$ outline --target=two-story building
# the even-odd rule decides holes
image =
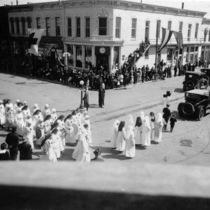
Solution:
[[[165,63],[174,65],[177,58],[184,64],[187,62],[195,62],[198,58],[202,58],[202,52],[210,42],[204,35],[203,29],[205,12],[188,10],[141,3],[136,0],[112,0],[108,1],[104,0],[67,0],[63,1],[42,3],[30,4],[25,5],[28,10],[24,11],[24,5],[19,6],[12,6],[12,10],[9,14],[10,26],[10,32],[13,37],[24,36],[26,27],[38,28],[42,28],[46,29],[44,36],[41,41],[40,46],[40,54],[46,48],[55,45],[56,49],[53,56],[57,53],[69,52],[70,56],[66,56],[66,63],[79,69],[88,69],[90,63],[98,68],[102,65],[105,70],[111,70],[117,66],[121,67],[129,55],[133,53],[135,49],[139,48],[139,44],[147,37],[151,44],[149,50],[136,62],[137,68],[147,64],[151,67],[155,64],[156,52],[161,43],[162,37],[161,27],[183,33],[183,49],[177,49],[177,44],[174,36],[172,36],[168,44],[157,56],[158,60],[164,60]],[[27,21],[31,20],[30,25]],[[18,10],[19,7],[23,8]],[[25,24],[23,20],[26,20]]]

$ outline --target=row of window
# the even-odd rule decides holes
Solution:
[[[15,24],[16,26],[16,34],[20,34],[20,21],[22,25],[22,34],[25,35],[26,33],[26,22],[29,29],[30,27],[31,29],[31,19],[30,17],[24,18],[26,17],[22,17],[20,18],[10,18],[11,32],[13,34],[15,34]]]
[[[16,24],[16,30],[17,34],[20,34],[20,21],[21,19],[22,27],[22,34],[26,34],[26,21],[29,29],[30,27],[31,29],[31,18],[27,17],[29,18],[20,18],[22,19],[16,18],[12,18],[10,19],[11,27],[11,33],[14,34],[15,32],[14,28],[14,24]],[[67,21],[67,34],[70,38],[72,36],[77,37],[81,37],[81,19],[80,17],[76,17],[75,27],[76,29],[76,33],[72,35],[72,18],[68,18]],[[108,21],[106,17],[99,17],[98,22],[98,34],[104,36],[102,35],[107,35],[108,31]],[[116,17],[115,32],[115,38],[121,38],[121,17]],[[134,39],[136,38],[137,20],[136,18],[132,18],[131,29],[131,38]],[[86,16],[85,21],[85,37],[90,37],[90,18]],[[60,19],[59,17],[55,17],[55,32],[56,36],[60,36],[61,35],[60,30]],[[46,36],[51,36],[50,29],[51,24],[50,23],[50,18],[46,16],[45,20],[46,32]],[[145,24],[145,38],[150,38],[150,21],[146,21]],[[156,37],[160,39],[161,21],[162,20],[157,20],[156,31]],[[192,24],[188,24],[187,40],[190,41],[192,28]],[[194,38],[198,38],[199,23],[195,23],[195,29]],[[36,18],[36,25],[38,29],[41,28],[41,18]],[[181,32],[182,34],[183,28],[183,22],[179,22],[179,32]],[[172,21],[168,21],[168,29],[171,30],[172,26]],[[206,31],[205,33],[204,31],[204,41],[206,41],[207,35]],[[208,41],[210,41],[210,30],[208,35]]]

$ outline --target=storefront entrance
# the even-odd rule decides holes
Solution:
[[[96,60],[96,67],[98,71],[101,67],[102,66],[104,71],[108,71],[109,61],[109,56],[107,55],[97,55]]]
[[[109,61],[110,51],[110,47],[95,47],[96,63],[96,69],[99,70],[101,69],[101,65],[103,67],[103,71],[107,71],[108,73],[109,69]]]

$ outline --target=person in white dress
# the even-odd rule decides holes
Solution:
[[[118,129],[120,122],[119,120],[115,120],[115,121],[112,128],[112,148],[115,149],[117,145],[118,131]]]
[[[2,126],[4,125],[6,121],[5,112],[5,108],[2,100],[0,100],[0,127],[4,127]]]
[[[140,117],[137,117],[135,127],[134,126],[135,141],[136,145],[142,145],[142,132],[141,128],[142,124],[142,121]]]
[[[128,131],[126,136],[126,140],[125,155],[126,157],[133,158],[135,157],[135,141],[134,132],[134,128],[131,124],[128,128]]]
[[[116,149],[121,152],[123,152],[125,150],[126,140],[126,136],[125,125],[125,121],[121,121],[119,125],[118,132],[117,144],[117,148]]]
[[[25,122],[24,120],[22,111],[19,109],[17,109],[15,116],[15,124],[17,127],[16,133],[21,136],[23,136],[23,130],[25,126]]]
[[[52,123],[53,123],[57,120],[58,116],[57,118],[57,113],[55,108],[53,108],[51,114],[52,119]]]
[[[155,119],[155,124],[154,122],[155,130],[155,143],[158,144],[162,141],[162,135],[163,121],[162,114],[160,113],[158,113],[156,118]]]
[[[89,118],[89,115],[86,115],[85,118],[84,122],[83,123],[83,124],[87,124],[88,132],[88,136],[87,137],[89,145],[92,144],[92,137],[91,126]]]
[[[91,160],[91,153],[88,142],[87,141],[88,130],[83,126],[82,126],[80,135],[79,136],[78,142],[73,153],[72,158],[78,162],[85,162],[89,163]]]
[[[143,145],[146,149],[146,146],[150,146],[151,144],[151,132],[150,121],[148,116],[145,116],[144,125],[143,129],[144,129],[143,133],[144,133]]]
[[[38,109],[39,111],[39,107],[38,104],[35,103],[32,109],[32,113],[34,114]]]
[[[30,144],[32,149],[34,149],[34,144],[33,139],[34,133],[33,129],[32,120],[30,116],[28,116],[25,122],[25,125],[23,129],[23,135],[24,139],[28,141]]]
[[[154,112],[150,112],[150,120],[151,134],[151,141],[154,141],[155,137],[154,138],[155,134],[154,136],[155,132],[155,125],[154,127],[155,120],[155,116]]]
[[[49,108],[49,105],[47,104],[45,104],[44,108],[42,114],[43,112],[43,116],[45,119],[46,116],[51,114],[51,112]]]
[[[128,122],[126,124],[126,129],[127,131],[129,126],[133,126],[133,128],[135,124],[133,118],[133,117],[134,116],[130,115],[128,117]]]

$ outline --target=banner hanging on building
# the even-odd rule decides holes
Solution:
[[[167,29],[162,27],[162,40],[160,48],[159,47],[158,51],[161,51],[167,44],[171,37],[173,33],[173,31]]]
[[[160,48],[158,49],[158,53],[159,52],[166,46],[172,35],[173,33],[175,37],[176,39],[179,50],[181,48],[183,48],[183,38],[182,33],[174,31],[172,31],[162,27],[162,40]]]
[[[179,49],[183,48],[183,38],[182,33],[173,31],[174,35],[176,39],[177,43]]]
[[[43,33],[45,29],[28,29],[29,33],[30,33],[29,38],[28,45],[29,49],[29,53],[33,54],[37,56],[39,55],[38,52],[39,43],[43,34]]]

